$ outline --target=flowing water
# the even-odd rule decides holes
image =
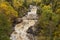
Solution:
[[[37,16],[36,11],[37,13],[37,7],[35,6],[30,5],[30,12],[28,12],[28,14],[26,16],[22,17],[22,19],[23,21],[15,26],[14,30],[15,28],[15,30],[11,35],[10,39],[13,40],[34,40],[34,39],[33,35],[32,35],[28,33],[27,32],[28,29],[32,26],[32,27],[36,24],[37,20]]]

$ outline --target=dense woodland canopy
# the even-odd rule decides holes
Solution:
[[[13,23],[16,18],[22,17],[27,14],[27,13],[29,9],[29,5],[35,5],[39,8],[37,12],[39,20],[38,18],[38,25],[37,23],[36,28],[38,28],[40,29],[36,31],[37,36],[36,34],[36,36],[37,40],[60,40],[60,0],[0,0],[0,40],[10,40],[9,37],[12,31],[12,25],[15,23]]]

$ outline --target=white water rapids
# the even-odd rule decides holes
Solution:
[[[37,7],[36,6],[32,6],[31,4],[30,8],[30,12],[28,12],[28,14],[26,16],[22,17],[23,20],[24,21],[16,25],[14,29],[16,30],[11,34],[11,35],[10,39],[13,40],[34,40],[33,34],[32,36],[30,35],[26,32],[30,27],[35,25],[37,21],[37,16],[36,11],[37,13]],[[31,38],[28,37],[31,36]]]

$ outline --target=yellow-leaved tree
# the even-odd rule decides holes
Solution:
[[[7,18],[8,16],[10,20],[11,19],[17,17],[18,17],[18,15],[17,11],[14,10],[12,6],[11,8],[11,4],[10,6],[8,2],[4,2],[0,3],[0,13],[5,12],[3,13],[7,15]]]

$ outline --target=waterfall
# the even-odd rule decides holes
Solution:
[[[27,32],[28,29],[32,26],[32,27],[36,24],[37,20],[37,12],[36,14],[37,10],[37,7],[32,5],[30,5],[30,12],[26,13],[28,14],[23,17],[22,18],[23,21],[15,26],[14,30],[15,28],[15,30],[11,35],[10,39],[13,40],[34,40],[34,39],[33,35],[32,35],[28,33]]]

